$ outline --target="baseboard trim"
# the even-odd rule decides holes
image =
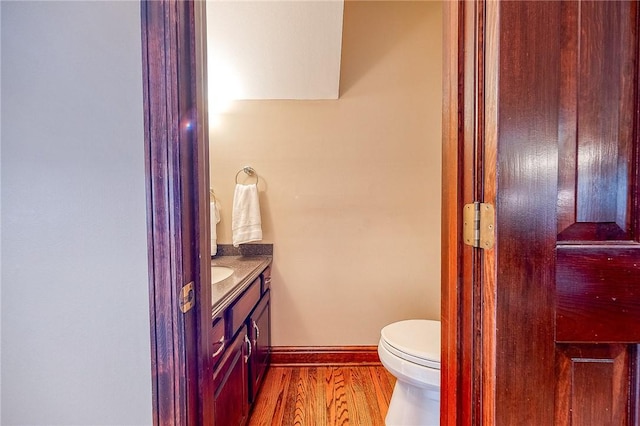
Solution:
[[[329,366],[352,365],[381,365],[377,350],[377,346],[317,346],[313,347],[309,346],[273,346],[271,349],[271,366]]]

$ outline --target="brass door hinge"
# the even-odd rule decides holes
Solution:
[[[194,280],[182,287],[179,300],[180,305],[180,309],[182,313],[187,313],[195,304],[195,299],[196,299],[194,287]]]
[[[463,212],[463,239],[465,244],[475,247],[486,249],[492,249],[495,239],[495,217],[494,208],[491,204],[475,202],[470,204],[465,204]]]

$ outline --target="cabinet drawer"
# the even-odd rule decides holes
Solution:
[[[268,290],[270,289],[271,279],[271,266],[269,266],[263,271],[262,276],[262,294],[263,294]]]
[[[213,361],[213,365],[217,364],[221,357],[224,351],[225,347],[225,322],[223,316],[219,316],[212,320],[212,326],[209,331],[209,342],[210,346],[209,353],[211,356]]]
[[[230,333],[231,338],[244,323],[249,315],[260,299],[261,291],[261,281],[258,277],[232,306],[229,311],[229,320],[231,324]]]

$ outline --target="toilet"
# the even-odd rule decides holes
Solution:
[[[378,354],[383,365],[397,380],[394,388],[385,422],[387,426],[440,426],[440,322],[428,320],[406,320],[393,323],[386,326],[381,330],[381,336],[378,348]]]

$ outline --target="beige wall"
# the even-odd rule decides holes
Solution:
[[[231,243],[231,209],[235,174],[243,165],[251,165],[259,172],[264,241],[274,243],[273,308],[273,345],[376,345],[381,327],[391,322],[409,318],[440,318],[441,70],[442,29],[441,4],[437,2],[345,2],[340,99],[332,101],[238,101],[211,131],[211,180],[221,207],[222,222],[218,225],[218,243]]]

